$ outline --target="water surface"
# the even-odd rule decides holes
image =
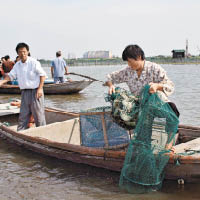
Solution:
[[[21,199],[48,200],[54,199],[63,200],[74,200],[78,199],[83,200],[99,199],[106,200],[160,200],[169,200],[167,199],[182,200],[191,199],[195,200],[200,199],[200,194],[199,192],[200,184],[186,184],[183,186],[178,185],[175,181],[165,181],[161,191],[149,194],[139,195],[128,194],[120,191],[118,186],[119,174],[111,171],[80,164],[64,161],[49,157],[40,155],[24,149],[8,142],[0,140],[0,199],[5,200],[9,199],[17,200]],[[200,126],[200,80],[199,75],[200,69],[200,65],[162,65],[168,75],[175,85],[175,92],[170,98],[177,106],[181,114],[180,119],[181,123],[189,125]],[[107,91],[107,88],[102,86],[101,82],[95,82],[80,93],[72,95],[53,95],[45,96],[45,105],[60,108],[72,111],[79,111],[94,107],[108,105],[104,100],[104,95]],[[83,66],[85,67],[70,67],[68,71],[84,74],[95,78],[99,80],[105,80],[105,74],[119,69],[123,66]],[[1,95],[0,102],[7,102],[10,98],[21,97],[18,95]],[[44,66],[44,67],[50,78],[50,67]],[[80,79],[77,77],[71,76],[72,79]],[[126,87],[123,83],[121,87]]]

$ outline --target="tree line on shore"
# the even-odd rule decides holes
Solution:
[[[84,58],[68,59],[64,58],[68,66],[76,66],[101,65],[120,65],[127,64],[120,57],[117,57],[113,58]],[[175,59],[170,56],[155,56],[153,57],[147,57],[146,60],[154,62],[161,64],[196,64],[200,63],[200,56],[192,56],[185,58],[181,58]],[[38,60],[42,63],[40,64],[46,64],[50,65],[51,64],[51,60],[40,59]]]

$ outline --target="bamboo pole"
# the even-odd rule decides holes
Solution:
[[[104,139],[106,149],[107,148],[109,147],[107,133],[105,121],[104,116],[104,114],[101,114],[102,125],[103,129]]]
[[[69,75],[76,75],[82,77],[87,78],[94,81],[98,81],[104,83],[104,82],[91,77],[84,75],[72,72],[70,72]]]

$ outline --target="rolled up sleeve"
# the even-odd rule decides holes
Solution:
[[[40,62],[37,61],[36,66],[36,72],[40,75],[38,76],[43,76],[47,78],[48,78],[46,73],[41,66]]]
[[[163,85],[163,92],[164,92],[166,96],[170,96],[174,91],[174,84],[168,77],[165,70],[164,69],[160,67],[158,75],[158,82],[162,83]]]

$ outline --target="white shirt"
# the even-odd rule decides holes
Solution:
[[[156,83],[163,83],[163,92],[161,91],[157,91],[158,96],[165,102],[169,101],[168,96],[172,94],[174,91],[174,85],[172,81],[168,78],[165,70],[159,65],[155,63],[147,61],[145,61],[144,67],[140,77],[138,77],[136,70],[134,70],[129,67],[127,67],[119,71],[114,72],[110,74],[107,75],[108,80],[112,82],[114,84],[122,83],[126,83],[128,86],[130,90],[134,95],[138,96],[145,85],[151,83],[151,82]]]
[[[10,77],[11,81],[17,78],[20,89],[34,89],[39,87],[40,81],[40,76],[44,76],[47,77],[46,73],[41,66],[40,62],[39,62],[35,59],[29,56],[24,64],[21,60],[16,63],[13,68],[8,75]]]

